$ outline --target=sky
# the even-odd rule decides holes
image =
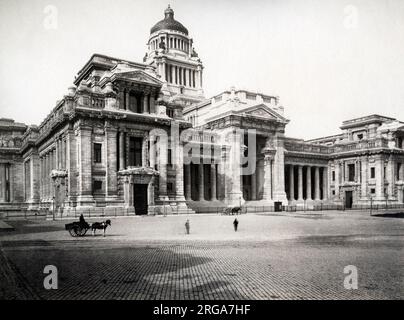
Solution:
[[[39,124],[66,93],[76,74],[95,52],[142,63],[151,26],[164,17],[164,11],[169,2],[174,11],[176,19],[187,27],[194,42],[195,48],[204,64],[204,89],[206,97],[210,97],[233,86],[280,97],[286,116],[290,121],[286,128],[286,135],[290,137],[310,139],[339,133],[342,121],[376,113],[404,120],[404,0],[256,0],[250,1],[226,0],[157,0],[151,1],[121,0],[0,0],[0,116],[29,124]]]

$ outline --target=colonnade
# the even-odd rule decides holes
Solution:
[[[288,200],[291,201],[316,200],[316,201],[328,199],[328,168],[326,167],[303,165],[288,164],[287,167],[287,184],[284,185],[288,196]]]
[[[132,91],[127,89],[122,89],[122,108],[120,109],[128,110],[139,113],[144,113],[148,114],[157,112],[156,107],[155,98],[155,94],[147,92],[137,93],[136,94]],[[140,99],[140,101],[137,100]]]
[[[218,176],[218,164],[215,163],[209,164],[198,163],[200,164],[188,164],[184,165],[184,183],[185,199],[188,201],[192,200],[197,201],[215,201],[220,197],[218,193],[218,189],[224,186],[220,186],[220,180]],[[206,192],[205,187],[210,186],[210,192]],[[192,168],[194,168],[194,176],[195,180],[192,179]],[[196,198],[192,198],[193,193],[199,196]],[[197,185],[194,184],[193,181],[197,181]]]
[[[67,154],[66,139],[62,137],[55,138],[55,140],[53,145],[48,149],[40,155],[40,188],[41,200],[46,201],[51,200],[54,194],[52,178],[50,177],[52,170],[65,170],[66,168]]]

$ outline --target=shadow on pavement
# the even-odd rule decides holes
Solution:
[[[211,258],[201,257],[193,252],[185,253],[178,253],[178,248],[141,246],[143,247],[93,248],[85,248],[81,247],[65,249],[36,249],[27,251],[8,249],[6,254],[8,258],[16,267],[33,292],[42,299],[131,299],[138,300],[161,299],[219,299],[225,297],[233,297],[237,299],[247,299],[230,283],[225,280],[209,279],[209,275],[201,279],[199,271],[199,266],[213,262]],[[59,278],[59,290],[44,290],[43,285],[44,276],[43,271],[46,265],[53,265],[57,267]]]
[[[404,218],[404,212],[399,212],[397,213],[392,213],[376,214],[371,215],[377,217],[396,218]]]

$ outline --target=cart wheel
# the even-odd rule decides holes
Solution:
[[[70,229],[68,230],[70,234],[72,237],[76,237],[77,235],[75,228]]]
[[[87,230],[88,229],[82,228],[80,225],[77,229],[77,235],[81,237],[84,236]]]

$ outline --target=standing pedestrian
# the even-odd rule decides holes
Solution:
[[[190,224],[189,219],[188,219],[185,224],[186,232],[186,234],[190,234]]]
[[[235,232],[237,232],[238,225],[239,223],[237,219],[238,218],[236,218],[233,223]]]

